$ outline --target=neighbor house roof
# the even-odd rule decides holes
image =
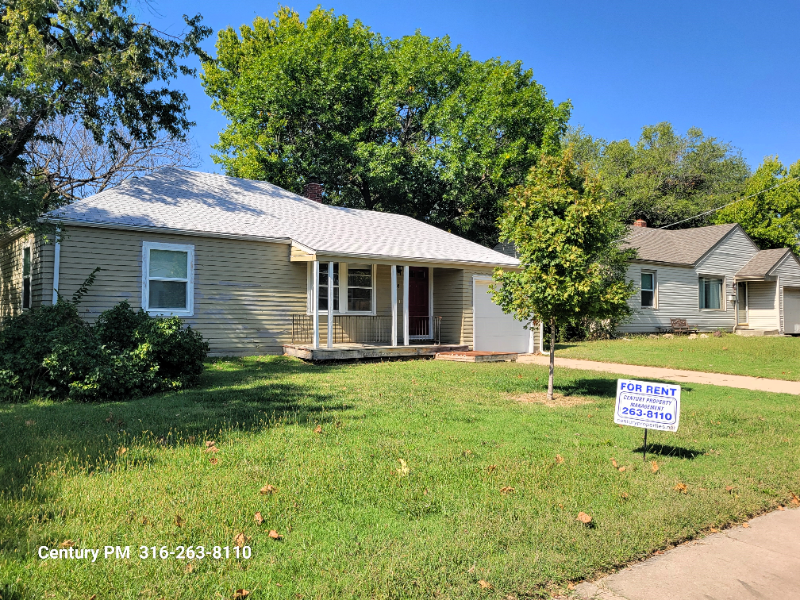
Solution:
[[[779,248],[759,251],[736,275],[736,279],[762,279],[769,276],[774,267],[791,251],[789,248]]]
[[[183,233],[297,243],[308,252],[364,258],[394,258],[428,262],[516,266],[520,263],[515,259],[407,216],[326,205],[295,194],[269,183],[172,168],[166,168],[145,177],[132,179],[116,187],[76,202],[47,214],[50,219],[68,223],[110,227],[174,231]]]
[[[670,230],[641,227],[631,227],[624,243],[624,247],[637,249],[637,260],[690,266],[694,265],[735,228],[738,224],[723,224],[696,228],[676,230]]]

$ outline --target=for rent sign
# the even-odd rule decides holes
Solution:
[[[680,411],[680,399],[681,389],[679,385],[668,384],[622,379],[618,380],[614,423],[650,429],[676,432],[678,427]]]

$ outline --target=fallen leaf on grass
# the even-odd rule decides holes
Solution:
[[[266,485],[260,489],[260,494],[264,495],[276,493],[279,490],[271,484],[267,484],[269,485]]]
[[[117,456],[121,456],[125,454],[126,453],[128,449],[125,447],[119,447],[116,452]]]
[[[210,453],[215,453],[219,452],[219,448],[218,448],[215,446],[210,446],[206,448],[205,452]]]
[[[779,509],[777,510],[783,511],[786,509],[782,506],[780,504],[777,508]]]
[[[800,499],[796,494],[792,492],[791,495],[791,503],[795,505],[800,505]]]
[[[94,594],[87,600],[96,600],[97,596],[98,595]]]
[[[623,492],[621,495],[621,497],[624,501],[625,500],[629,499],[630,496],[629,495],[627,492]]]
[[[211,464],[217,465],[216,464],[218,463],[218,459],[215,457],[211,457],[210,460]]]
[[[215,446],[215,441],[209,440],[205,442],[206,449],[207,448],[209,448]]]
[[[561,455],[557,454],[556,457],[556,464],[562,464],[564,463],[564,459]]]
[[[244,546],[249,542],[251,538],[247,537],[243,532],[239,532],[234,538],[234,545],[240,548]]]
[[[275,530],[270,530],[268,534],[268,536],[272,539],[276,540],[280,540],[284,537]]]
[[[405,460],[401,458],[398,460],[401,466],[399,468],[395,469],[399,476],[406,476],[409,474],[410,470]]]
[[[651,464],[651,469],[652,473],[657,473],[659,470],[659,466],[657,462],[658,461],[652,461]]]
[[[479,580],[479,582],[478,583],[481,589],[491,589],[492,585],[488,582],[484,580]]]
[[[627,467],[623,466],[618,468],[619,472],[625,472],[626,470],[626,468]]]
[[[587,525],[592,522],[592,517],[586,513],[582,512],[579,512],[576,519],[577,520],[582,523],[586,525]]]
[[[500,492],[504,494],[513,493],[515,492],[515,488],[510,486],[505,486],[500,489]]]
[[[261,525],[264,521],[264,520],[260,512],[256,512],[254,516],[254,521],[259,525]]]
[[[184,568],[185,573],[192,573],[195,569],[195,565],[191,563],[190,563],[186,565],[185,570]]]
[[[682,483],[677,483],[679,484],[675,485],[673,489],[678,492],[686,494],[688,490],[686,484]]]
[[[611,462],[613,467],[618,469],[619,467],[617,461],[616,462],[615,458],[611,458]]]
[[[182,527],[185,522],[185,521],[178,513],[175,518],[175,525],[179,527]]]
[[[59,544],[60,549],[61,548],[71,548],[75,546],[75,542],[71,539],[67,539]]]
[[[486,472],[491,473],[496,470],[497,466],[495,465],[489,465]]]
[[[320,434],[322,433],[322,429],[321,425],[319,425],[315,428],[314,432],[318,434]]]
[[[567,587],[569,590],[573,590],[575,589],[575,585],[571,582],[569,582],[567,586]]]
[[[233,599],[234,600],[240,600],[245,598],[249,596],[250,592],[248,590],[244,589],[238,589],[234,592]]]
[[[726,486],[725,489],[728,493],[732,493],[735,488],[734,486]]]

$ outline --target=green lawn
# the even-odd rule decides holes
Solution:
[[[128,402],[93,405],[40,403],[0,406],[0,594],[1,598],[150,599],[234,598],[235,589],[249,589],[251,598],[544,598],[571,582],[611,569],[714,527],[739,521],[788,501],[792,492],[800,493],[799,416],[796,397],[698,385],[684,386],[680,432],[651,434],[658,471],[640,457],[642,431],[612,424],[614,380],[602,374],[557,370],[558,392],[592,398],[589,404],[558,408],[518,403],[511,396],[542,390],[546,384],[546,370],[533,365],[456,363],[425,361],[318,366],[276,357],[211,363],[200,389]],[[250,538],[251,559],[138,560],[139,546],[232,546],[239,532]],[[54,547],[68,539],[78,548],[131,545],[131,559],[98,558],[97,562],[38,559],[39,546]],[[593,516],[592,527],[576,521],[579,510]],[[275,494],[258,493],[267,483],[278,488]],[[218,453],[205,452],[206,441],[215,441]],[[279,542],[269,538],[270,528],[284,536]],[[253,521],[259,511],[264,524]]]
[[[800,337],[746,337],[729,334],[716,338],[709,334],[708,338],[689,339],[685,336],[651,338],[646,336],[632,336],[627,341],[623,339],[557,344],[556,355],[562,357],[638,365],[664,367],[800,381]]]

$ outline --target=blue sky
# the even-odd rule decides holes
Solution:
[[[557,103],[570,98],[574,106],[572,123],[583,125],[587,133],[610,140],[638,138],[642,126],[670,120],[680,132],[697,125],[708,135],[734,143],[754,169],[766,155],[778,154],[785,165],[800,159],[800,122],[797,111],[800,94],[800,73],[796,65],[800,50],[796,26],[800,19],[800,3],[761,1],[596,1],[505,2],[464,0],[391,2],[349,0],[321,5],[363,22],[384,36],[397,37],[419,30],[433,38],[446,35],[477,59],[521,60]],[[131,6],[141,18],[176,34],[182,29],[181,15],[200,13],[216,33],[206,43],[206,50],[213,54],[217,30],[252,22],[255,16],[271,16],[280,5],[270,2],[194,0],[154,0],[152,10],[141,4]],[[191,118],[198,123],[192,134],[201,154],[200,170],[218,171],[210,156],[220,130],[227,124],[223,116],[213,110],[198,80],[182,78],[175,84],[189,94]],[[317,2],[286,2],[305,17]]]

